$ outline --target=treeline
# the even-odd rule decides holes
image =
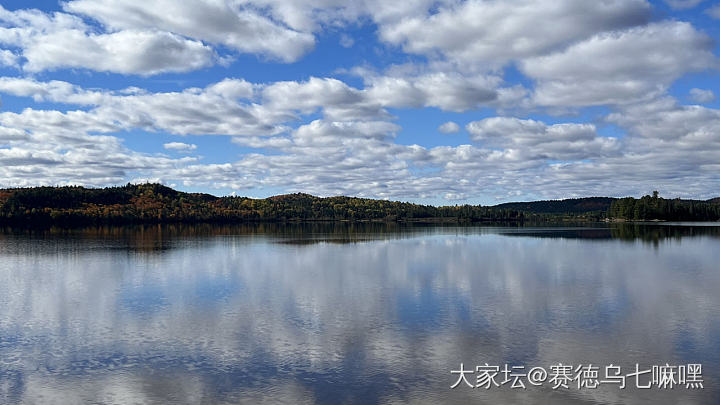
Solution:
[[[439,207],[409,203],[349,197],[334,197],[322,198],[300,193],[272,197],[264,199],[253,199],[245,197],[217,197],[206,194],[180,192],[159,184],[128,185],[99,189],[79,187],[41,187],[0,190],[0,224],[11,225],[46,225],[73,226],[117,224],[172,223],[222,223],[308,221],[341,221],[478,222],[537,221],[564,219],[598,220],[604,217],[606,211],[573,212],[569,210],[560,214],[561,209],[548,213],[501,206],[460,205]]]
[[[522,212],[514,210],[496,210],[478,206],[437,207],[417,204],[347,197],[320,198],[305,194],[292,194],[260,199],[253,199],[245,197],[218,197],[202,194],[180,192],[159,184],[129,185],[100,189],[77,187],[39,187],[0,191],[0,223],[11,225],[44,225],[77,226],[98,224],[187,223],[234,223],[259,221],[419,221],[424,220],[493,221],[523,220]]]
[[[299,193],[260,199],[241,197],[217,197],[207,194],[180,192],[159,184],[129,185],[99,189],[79,187],[40,187],[0,190],[0,225],[25,226],[73,226],[168,223],[223,223],[313,221],[442,222],[531,222],[572,220],[577,221],[598,221],[608,217],[626,220],[720,220],[720,201],[669,200],[661,198],[656,194],[639,199],[629,198],[617,199],[602,197],[501,204],[496,206],[460,205],[440,207],[401,202],[339,196],[324,198]]]
[[[594,214],[604,216],[615,199],[610,197],[588,197],[584,198],[578,198],[559,200],[549,200],[526,202],[517,202],[505,203],[494,206],[494,208],[519,210],[528,213],[551,214]]]
[[[639,199],[629,197],[615,200],[612,202],[608,211],[608,217],[613,219],[632,220],[652,220],[675,221],[716,221],[720,220],[720,201],[716,199],[706,201],[694,200],[666,199],[659,197],[658,192],[654,191],[652,196],[646,195]]]

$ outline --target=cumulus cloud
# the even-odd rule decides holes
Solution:
[[[200,187],[242,190],[271,188],[327,195],[345,194],[381,198],[442,198],[455,199],[470,195],[496,195],[514,199],[513,189],[550,198],[591,193],[619,195],[640,193],[632,187],[650,182],[669,192],[682,191],[672,182],[684,173],[698,178],[684,182],[685,192],[701,192],[718,168],[719,150],[706,146],[720,144],[715,135],[720,133],[720,113],[710,108],[679,106],[672,98],[626,106],[609,116],[606,121],[629,131],[624,141],[599,135],[594,124],[572,123],[549,124],[535,120],[496,116],[467,124],[474,145],[428,147],[395,143],[395,136],[401,129],[383,109],[388,103],[367,89],[356,89],[336,79],[312,78],[305,82],[278,82],[260,86],[240,79],[228,79],[200,88],[189,88],[182,91],[153,93],[132,88],[118,91],[90,90],[62,81],[41,82],[33,79],[1,78],[0,92],[38,100],[87,106],[88,110],[60,111],[31,109],[0,113],[3,185],[56,184],[74,183],[101,185],[125,182],[129,178],[146,178],[189,187]],[[113,133],[135,129],[180,134],[226,134],[238,145],[273,150],[271,154],[249,153],[227,163],[205,164],[195,158],[173,159],[132,152]],[[287,124],[323,111],[323,118],[301,124],[292,131]],[[170,142],[168,148],[192,149],[190,144]]]
[[[211,178],[216,186],[237,189],[244,189],[250,187],[282,187],[291,191],[301,191],[324,195],[347,194],[378,197],[397,196],[405,191],[415,195],[418,190],[412,190],[413,177],[402,155],[408,148],[391,142],[400,127],[392,123],[383,121],[337,121],[315,120],[298,128],[287,138],[273,145],[260,139],[237,139],[239,143],[257,147],[276,147],[279,153],[269,155],[257,154],[247,154],[239,161],[225,165],[190,165],[177,171],[168,172],[165,176],[181,176],[187,185],[192,185],[201,178]]]
[[[563,178],[573,182],[585,181],[589,184],[601,181],[604,176],[613,177],[613,182],[607,184],[607,190],[625,190],[625,194],[638,194],[648,191],[639,188],[643,185],[651,184],[673,195],[709,198],[718,184],[716,173],[720,167],[717,163],[720,156],[718,133],[720,133],[720,110],[697,106],[679,106],[676,100],[668,97],[650,102],[628,106],[608,116],[606,121],[627,129],[628,133],[622,154],[590,162],[578,162],[556,167],[557,174],[563,173]],[[578,182],[571,187],[580,187]]]
[[[501,81],[498,77],[481,75],[473,76],[466,76],[456,73],[432,72],[421,73],[413,72],[389,72],[382,74],[361,72],[366,86],[362,89],[354,88],[337,79],[312,77],[305,82],[291,81],[276,82],[264,86],[261,91],[262,101],[270,108],[284,110],[292,110],[307,114],[320,110],[328,117],[335,120],[346,120],[389,117],[384,108],[405,108],[436,107],[449,111],[464,111],[496,103],[502,90],[497,88]]]
[[[28,135],[26,131],[22,129],[14,128],[0,127],[0,144],[4,144],[8,142],[21,140],[26,139]]]
[[[689,95],[692,101],[699,103],[708,103],[713,101],[717,98],[712,90],[694,88],[690,90]]]
[[[197,145],[178,142],[169,142],[171,143],[167,143],[163,144],[163,147],[168,150],[172,150],[180,152],[189,152],[197,149]]]
[[[464,64],[497,66],[514,59],[534,56],[556,50],[599,32],[638,25],[647,22],[650,16],[650,5],[644,0],[588,2],[579,2],[571,0],[541,1],[520,0],[512,2],[494,0],[490,1],[468,1],[439,7],[436,13],[424,13],[418,16],[411,15],[379,26],[380,38],[392,44],[401,45],[406,52],[430,55],[439,54]]]
[[[607,116],[607,121],[621,126],[630,130],[632,134],[643,138],[644,143],[649,140],[666,142],[668,147],[675,145],[679,147],[691,144],[698,152],[702,151],[717,150],[720,133],[720,110],[695,105],[689,106],[680,106],[674,98],[666,97],[649,103],[645,103],[629,106]]]
[[[616,154],[619,150],[619,144],[616,138],[598,136],[595,126],[591,124],[560,124],[548,125],[540,121],[501,117],[495,117],[469,123],[466,128],[471,135],[472,140],[486,147],[516,151],[527,159],[582,160],[594,157]]]
[[[712,52],[713,41],[686,22],[662,22],[625,30],[599,34],[557,53],[525,59],[521,65],[523,72],[537,81],[534,97],[536,104],[548,106],[579,106],[613,104],[623,104],[641,99],[653,98],[664,93],[673,81],[688,72],[695,72],[717,67],[719,62]]]
[[[352,87],[337,79],[313,77],[304,82],[288,81],[276,82],[269,85],[262,90],[262,97],[265,103],[275,108],[283,110],[296,110],[305,114],[311,113],[322,107],[341,110],[345,107],[359,105],[366,101],[361,91]]]
[[[476,75],[470,76],[452,72],[389,72],[384,75],[370,75],[365,77],[368,97],[387,107],[436,107],[449,111],[464,111],[473,109],[493,103],[498,97],[498,87],[500,80],[497,76]]]
[[[259,89],[259,98],[264,104],[251,103],[244,97],[255,98],[255,86],[241,80],[228,79],[202,88],[190,88],[181,92],[153,93],[133,91],[89,91],[65,82],[40,82],[30,79],[0,79],[0,91],[20,96],[62,103],[76,103],[93,107],[87,110],[61,112],[27,109],[19,113],[7,112],[0,114],[0,123],[10,129],[3,138],[25,137],[26,130],[33,143],[14,144],[10,150],[3,150],[7,185],[17,185],[23,175],[28,182],[36,175],[45,175],[50,166],[64,166],[68,157],[60,145],[66,139],[65,147],[88,168],[82,171],[58,170],[43,181],[57,181],[57,176],[65,176],[90,185],[110,183],[131,172],[142,172],[142,177],[189,185],[201,178],[212,178],[211,186],[241,188],[281,185],[295,189],[327,194],[341,192],[370,195],[373,188],[383,184],[387,187],[409,177],[406,163],[399,155],[407,148],[394,145],[392,139],[400,127],[384,120],[386,114],[357,117],[345,116],[339,120],[317,120],[299,127],[288,136],[272,136],[286,131],[282,124],[297,119],[297,114],[310,113],[321,106],[329,109],[328,118],[340,115],[337,111],[345,108],[349,111],[366,102],[361,92],[335,80],[315,79],[305,83],[281,82]],[[133,153],[123,148],[117,137],[98,135],[132,129],[167,132],[177,134],[224,134],[236,137],[236,143],[256,147],[273,147],[283,152],[277,156],[249,155],[234,163],[212,165],[202,164],[186,159],[176,160]],[[112,170],[98,159],[114,155],[118,156],[118,166]],[[164,145],[171,150],[191,150],[194,146],[176,142]],[[30,152],[43,138],[45,147],[53,146],[49,152]],[[107,177],[99,179],[87,174],[87,170],[105,171]],[[21,174],[20,166],[35,165],[38,172]],[[309,96],[297,98],[297,93]],[[99,161],[92,165],[88,159]]]
[[[23,51],[23,55],[28,61],[22,68],[30,72],[36,72],[61,68],[86,68],[94,70],[128,74],[152,75],[165,72],[187,72],[211,65],[213,60],[213,50],[199,41],[185,39],[173,34],[144,31],[125,31],[103,35],[88,35],[84,32],[74,30],[53,33],[33,37]],[[74,47],[64,47],[71,42]]]
[[[152,0],[125,2],[120,2],[109,0],[74,0],[63,4],[63,10],[95,18],[111,29],[118,30],[160,30],[211,43],[224,45],[244,53],[253,53],[263,55],[286,62],[293,62],[313,48],[315,39],[311,33],[299,32],[277,23],[261,13],[260,9],[252,5],[234,1],[211,1],[191,0],[179,2],[171,0]]]
[[[0,66],[17,67],[19,66],[19,58],[16,54],[9,50],[0,49]]]
[[[0,28],[0,43],[20,48],[22,57],[25,61],[22,66],[27,72],[37,72],[62,68],[84,68],[94,70],[130,74],[152,75],[164,72],[185,72],[212,65],[215,59],[214,50],[200,41],[184,38],[175,34],[153,30],[128,30],[109,33],[98,33],[79,18],[68,14],[60,13],[49,15],[37,10],[26,10],[8,11],[0,6],[0,20],[4,26]]]
[[[0,77],[0,92],[21,97],[30,97],[37,102],[50,101],[85,105],[90,104],[96,104],[100,102],[101,93],[88,91],[80,87],[64,81],[53,80],[46,82],[41,82],[30,78],[8,77]]]
[[[464,2],[419,0],[397,3],[370,0],[351,4],[333,0],[260,0],[253,2],[152,0],[140,3],[99,0],[75,0],[63,4],[64,12],[0,11],[1,62],[37,76],[0,78],[0,92],[46,105],[0,112],[0,176],[7,185],[80,183],[90,185],[118,184],[131,179],[150,179],[184,187],[232,190],[276,190],[400,199],[462,199],[492,196],[502,199],[518,199],[518,190],[535,197],[556,198],[592,194],[628,195],[646,192],[650,183],[667,193],[690,193],[701,198],[718,179],[720,117],[717,110],[699,106],[682,106],[666,95],[673,82],[683,75],[717,67],[712,41],[688,23],[675,21],[650,22],[650,5],[644,0],[591,2],[518,0],[512,3],[493,0]],[[255,53],[264,61],[294,62],[310,51],[318,34],[341,29],[368,17],[377,26],[378,39],[425,59],[397,65],[344,70],[363,79],[360,86],[330,76],[257,83],[234,77],[172,91],[143,90],[141,81],[126,89],[89,89],[63,80],[39,80],[51,70],[66,67],[144,75],[200,69],[235,53]],[[138,153],[125,147],[120,134],[126,131],[183,135],[227,135],[229,144],[258,149],[223,162],[205,163],[200,158]],[[412,144],[415,135],[395,123],[405,110],[426,108],[465,113],[488,107],[486,118],[466,125],[472,144],[434,147]],[[566,123],[560,116],[551,123],[528,118],[536,108],[564,111],[606,104],[612,114],[585,122],[579,116]],[[196,143],[166,142],[163,149],[186,153],[202,148],[202,140]],[[714,96],[711,90],[693,89],[690,95],[697,103]],[[601,135],[606,124],[614,124],[624,136],[616,138]],[[459,132],[460,126],[450,120],[437,129],[445,134]],[[523,81],[505,82],[522,73]]]
[[[278,187],[291,191],[303,191],[323,195],[347,194],[380,198],[444,198],[453,200],[477,193],[496,193],[510,196],[509,191],[522,187],[528,192],[563,193],[569,189],[556,191],[533,185],[538,176],[545,176],[546,185],[555,181],[565,181],[562,177],[566,172],[553,167],[555,161],[574,163],[583,161],[590,162],[621,156],[617,139],[598,136],[593,125],[579,124],[561,124],[549,125],[535,121],[498,118],[471,123],[468,127],[478,145],[442,146],[429,149],[418,145],[399,145],[392,141],[399,127],[389,122],[371,121],[340,122],[316,120],[293,131],[290,137],[281,137],[274,145],[270,138],[236,138],[239,143],[262,148],[271,147],[277,150],[272,154],[247,154],[237,162],[221,165],[194,164],[163,174],[167,178],[185,178],[184,184],[191,186],[202,185],[205,178],[213,178],[213,186],[233,189],[253,187]],[[434,169],[428,175],[424,169]],[[523,132],[516,130],[525,127]]]
[[[255,89],[253,85],[241,79],[226,79],[203,88],[189,88],[179,92],[166,92],[152,93],[130,89],[119,91],[96,90],[90,91],[64,81],[40,82],[32,79],[14,78],[0,78],[0,91],[17,96],[30,97],[37,101],[48,101],[95,107],[87,112],[76,112],[86,116],[89,122],[101,123],[109,128],[122,129],[138,128],[149,131],[164,131],[179,135],[192,134],[251,135],[279,133],[285,129],[277,123],[289,120],[293,115],[288,111],[274,111],[252,103],[248,100],[254,97]],[[32,109],[29,113],[36,114]]]
[[[378,24],[385,24],[398,21],[409,16],[422,15],[434,5],[451,3],[456,0],[409,0],[401,2],[389,2],[381,0],[366,0],[351,2],[343,0],[253,0],[240,2],[246,9],[261,10],[274,21],[278,22],[296,31],[306,33],[317,33],[327,29],[337,29],[353,24],[363,24],[370,20]],[[237,4],[230,1],[225,1],[231,4]]]
[[[460,128],[460,126],[456,123],[452,121],[447,121],[449,122],[444,123],[438,127],[438,131],[444,134],[453,134],[459,132]]]
[[[27,109],[20,113],[0,112],[0,144],[5,144],[0,150],[0,187],[78,184],[93,186],[103,186],[124,183],[135,172],[166,171],[179,165],[183,165],[193,162],[195,158],[173,159],[136,152],[124,147],[120,138],[96,133],[116,132],[118,128],[95,119],[85,112],[75,111],[64,113],[56,111],[40,111]]]

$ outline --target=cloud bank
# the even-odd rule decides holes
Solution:
[[[698,1],[668,2],[673,9],[693,10],[693,18],[657,18],[656,5],[643,0],[594,2],[522,0],[416,1],[398,4],[368,0],[351,4],[332,0],[186,1],[145,1],[71,0],[56,11],[0,8],[0,93],[6,102],[0,112],[0,187],[52,184],[110,185],[138,179],[151,179],[187,188],[262,195],[298,191],[322,195],[341,194],[435,202],[452,201],[489,202],[522,198],[558,198],[585,195],[636,195],[656,188],[671,196],[711,197],[718,182],[720,111],[714,108],[717,61],[715,39],[693,20],[715,15],[715,8],[703,9]],[[340,58],[314,57],[331,43]],[[690,76],[693,86],[677,85]]]

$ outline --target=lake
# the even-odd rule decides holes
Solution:
[[[0,233],[0,404],[275,404],[526,403],[549,404],[711,404],[720,402],[720,224],[614,224],[518,226],[423,226],[368,224],[259,225],[239,226],[161,226],[39,231],[5,230]],[[526,377],[518,377],[524,388],[503,381],[500,371],[487,388],[476,386],[483,371],[508,364],[515,377],[538,367],[548,372],[544,382],[533,386]],[[654,375],[668,377],[668,370],[696,382],[702,377],[703,388],[682,385],[636,389],[635,371],[642,385]],[[581,377],[553,390],[553,365],[579,367]],[[626,387],[621,390],[618,379],[591,387],[593,380],[602,380],[611,364],[625,377]],[[583,373],[583,366],[598,366],[599,376]]]

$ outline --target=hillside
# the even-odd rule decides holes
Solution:
[[[571,220],[602,220],[610,212],[612,217],[629,220],[653,218],[647,215],[660,215],[660,210],[673,207],[659,219],[717,220],[720,216],[720,204],[706,201],[670,200],[647,196],[637,200],[632,198],[616,199],[605,197],[594,197],[559,200],[507,203],[494,206],[460,205],[439,207],[402,202],[340,196],[323,198],[301,193],[282,195],[261,199],[242,197],[218,197],[207,194],[186,193],[158,184],[127,185],[118,187],[101,188],[67,187],[39,187],[0,190],[0,224],[18,226],[77,226],[107,224],[166,223],[215,223],[307,221],[386,221],[409,222],[485,222]]]
[[[570,213],[574,214],[594,212],[607,212],[611,204],[616,199],[608,197],[588,197],[581,198],[558,200],[548,200],[528,202],[519,202],[505,203],[494,206],[494,208],[517,210],[525,212],[538,213],[551,213],[555,214],[562,213]]]
[[[275,196],[264,199],[253,199],[245,197],[216,197],[211,195],[181,192],[159,184],[129,185],[99,189],[79,187],[40,187],[0,190],[0,223],[8,225],[52,225],[69,226],[101,224],[204,222],[297,221],[424,221],[439,222],[518,221],[529,219],[541,220],[547,219],[542,210],[526,211],[519,207],[489,207],[468,205],[439,207],[402,202],[339,196],[323,198],[301,193]],[[563,210],[552,206],[563,202],[545,202],[554,219]],[[574,218],[598,220],[602,216],[598,214],[591,218],[584,218],[584,213],[576,208],[571,214]],[[599,212],[594,204],[588,201],[588,206]]]

